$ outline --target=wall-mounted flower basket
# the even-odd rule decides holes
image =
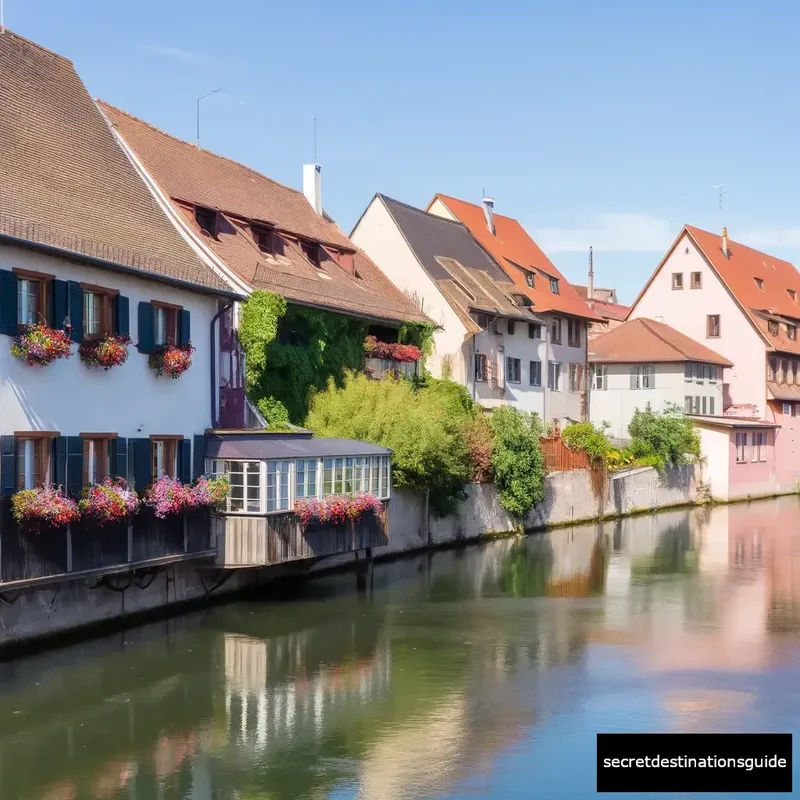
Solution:
[[[201,476],[189,490],[189,506],[194,509],[205,508],[222,509],[230,492],[230,482],[226,476],[212,477]]]
[[[340,525],[350,521],[358,523],[365,514],[379,514],[383,508],[382,502],[372,495],[333,495],[320,499],[296,500],[294,510],[304,530],[312,523]]]
[[[369,336],[365,338],[364,349],[366,357],[410,363],[419,361],[422,355],[422,351],[419,347],[410,344],[388,343],[379,341],[375,336]]]
[[[118,522],[135,514],[139,510],[140,501],[137,495],[123,479],[107,479],[99,484],[94,484],[84,489],[78,504],[78,509],[80,513],[86,520],[101,526],[110,523]]]
[[[107,370],[125,363],[128,357],[128,346],[132,340],[126,335],[111,335],[97,339],[86,339],[79,345],[79,356],[81,361],[90,368],[100,368]]]
[[[11,354],[31,366],[45,366],[60,358],[68,358],[71,354],[71,340],[66,333],[43,324],[26,325],[14,339],[10,349]]]
[[[12,496],[12,512],[15,520],[21,525],[29,529],[38,530],[41,526],[62,527],[76,521],[79,517],[78,505],[72,498],[68,497],[60,487],[47,486],[38,488],[19,491]]]
[[[178,378],[191,366],[193,353],[195,349],[190,343],[185,345],[168,345],[161,347],[149,356],[148,363],[149,367],[155,372],[156,376],[166,375],[172,378]]]
[[[183,484],[179,481],[166,475],[162,475],[148,488],[144,495],[143,501],[146,506],[152,509],[158,519],[162,519],[179,514],[191,506],[191,487]]]

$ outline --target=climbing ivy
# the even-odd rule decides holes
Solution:
[[[398,333],[398,342],[405,344],[411,344],[419,347],[423,354],[423,360],[431,356],[434,350],[434,334],[436,327],[433,323],[405,323],[400,326]]]

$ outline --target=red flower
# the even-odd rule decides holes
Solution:
[[[160,348],[150,355],[148,362],[150,368],[154,370],[157,376],[166,375],[176,379],[190,367],[192,362],[192,354],[195,349],[190,343],[185,345],[166,345]]]
[[[132,341],[128,335],[112,335],[101,338],[84,340],[79,347],[79,356],[82,362],[90,367],[98,367],[106,370],[123,364],[127,361],[128,355],[127,345]]]
[[[367,357],[375,358],[385,360],[393,360],[401,362],[412,363],[418,361],[422,355],[422,351],[417,346],[409,344],[389,343],[379,341],[375,336],[367,336],[364,343],[364,349]]]
[[[60,330],[51,328],[44,324],[24,326],[11,345],[10,352],[14,357],[24,361],[29,365],[45,366],[60,358],[68,358],[71,354],[71,341],[68,335]]]

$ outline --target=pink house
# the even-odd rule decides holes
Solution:
[[[628,318],[646,317],[665,322],[688,336],[706,344],[734,363],[724,374],[722,400],[724,419],[751,424],[757,422],[770,425],[765,431],[769,442],[774,437],[774,460],[772,492],[794,491],[800,474],[800,344],[796,335],[800,320],[800,274],[792,264],[729,239],[725,229],[721,236],[685,225],[633,304]],[[762,461],[724,461],[732,466],[733,485],[758,485],[761,481]],[[736,433],[748,435],[748,447],[752,447],[752,432],[741,426],[731,434],[734,448]],[[749,480],[751,471],[759,476]]]

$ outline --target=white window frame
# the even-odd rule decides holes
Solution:
[[[508,356],[506,358],[506,373],[507,375],[506,382],[513,384],[521,384],[521,359]]]
[[[24,459],[24,465],[25,469],[24,476],[24,489],[34,489],[34,479],[33,479],[35,464],[35,446],[36,442],[32,439],[25,439],[20,442]]]
[[[38,312],[39,294],[42,290],[42,281],[20,277],[18,280],[18,324],[33,325],[38,323]],[[32,285],[37,287],[36,293],[31,291]],[[33,309],[29,308],[31,300],[33,300]]]
[[[541,388],[542,384],[542,362],[537,360],[529,360],[529,386]],[[536,371],[530,368],[535,364],[538,364],[538,380],[534,382],[534,372]]]
[[[265,490],[261,504],[268,515],[291,512],[293,508],[293,487],[295,462],[291,459],[271,459],[264,462],[265,480],[263,484]],[[274,500],[275,508],[270,509],[269,489],[274,487],[275,495]],[[274,474],[274,486],[270,487],[270,479]],[[282,478],[286,475],[285,486],[285,493]],[[272,466],[275,470],[271,471]]]
[[[747,459],[747,432],[735,432],[736,462],[738,464],[746,463]]]
[[[655,375],[654,366],[651,364],[641,364],[641,388],[644,390],[655,389]]]
[[[766,462],[766,448],[767,440],[765,431],[754,431],[752,435],[752,462]]]
[[[167,309],[161,306],[155,306],[154,311],[155,320],[154,343],[157,346],[163,346],[167,344]]]
[[[785,402],[783,403],[782,404],[782,411],[783,415],[790,416],[791,416],[792,408],[791,403]]]
[[[591,390],[604,391],[608,389],[608,373],[607,364],[593,364],[591,367]]]
[[[552,360],[548,362],[548,370],[547,387],[550,391],[559,392],[561,391],[562,376],[561,373],[561,362]],[[554,368],[555,368],[555,380],[551,380]]]

